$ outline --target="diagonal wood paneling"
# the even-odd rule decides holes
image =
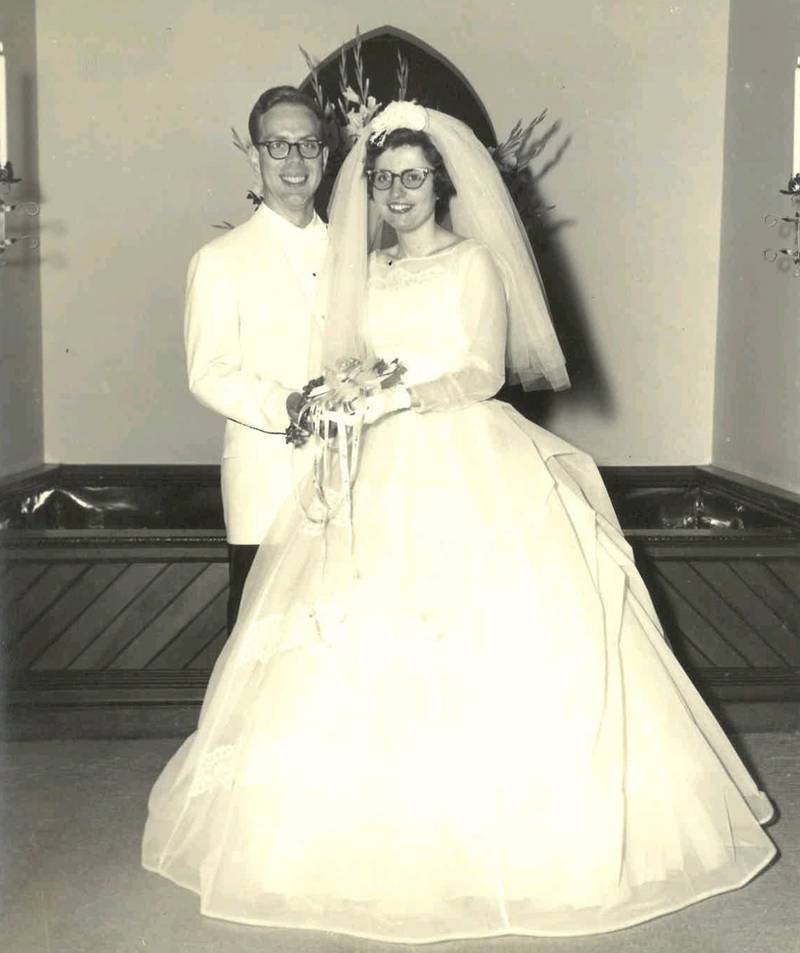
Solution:
[[[89,567],[84,562],[54,564],[48,565],[45,571],[17,598],[11,602],[8,608],[7,619],[8,628],[17,642],[48,610]]]
[[[190,622],[196,612],[197,604],[202,605],[210,587],[218,589],[218,581],[221,573],[227,575],[226,567],[216,564],[194,564],[195,573],[191,576],[187,574],[182,584],[176,585],[166,600],[159,606],[158,610],[108,665],[114,669],[144,669],[174,633]]]
[[[769,569],[783,584],[790,594],[797,596],[800,592],[800,560],[794,559],[775,559],[769,561]]]
[[[740,559],[730,563],[732,571],[775,613],[787,631],[800,643],[800,593],[792,592],[776,575],[772,568],[772,560]]]
[[[163,563],[136,563],[131,565],[125,565],[122,572],[72,621],[35,663],[34,668],[38,670],[62,669],[74,666],[78,668],[88,667],[80,664],[81,657],[89,648],[114,622],[139,595],[142,591],[164,568]]]
[[[705,669],[713,667],[711,660],[697,647],[691,639],[696,636],[693,631],[688,637],[673,620],[667,633],[669,645],[678,658],[682,665],[697,669]]]
[[[148,564],[131,565],[131,570],[146,571],[147,578],[143,586],[113,620],[92,642],[70,666],[76,669],[101,669],[112,665],[114,661],[151,621],[159,615],[175,594],[192,581],[205,567],[206,563],[164,563]]]
[[[195,614],[185,625],[177,629],[173,634],[165,629],[163,643],[146,665],[151,669],[182,669],[190,666],[199,657],[205,657],[205,668],[211,668],[216,657],[208,648],[218,637],[221,632],[227,635],[227,570],[225,566],[218,566],[216,583],[218,588],[208,601],[197,604],[194,608]]]
[[[678,593],[674,591],[670,583],[659,574],[657,562],[644,558],[637,558],[637,563],[659,619],[663,627],[668,643],[683,665],[693,668],[705,668],[712,667],[713,663],[692,640],[694,633],[691,626],[687,627],[688,636],[681,627],[681,622],[686,624],[694,618],[692,607],[685,607]]]
[[[29,563],[7,563],[5,572],[0,583],[0,597],[6,610],[12,601],[21,597],[28,588],[47,571],[49,563],[44,562],[33,562]]]
[[[797,657],[800,644],[785,628],[775,614],[735,573],[729,564],[715,560],[705,560],[692,563],[693,567],[717,596],[718,604],[712,608],[721,625],[734,615],[742,625],[732,632],[737,645],[755,667],[790,666],[792,656]]]
[[[669,605],[669,609],[680,631],[710,662],[712,666],[727,668],[747,667],[748,663],[745,657],[733,647],[701,610],[689,598],[687,591],[687,579],[690,583],[697,576],[683,560],[661,562],[657,567],[657,574],[662,581]]]
[[[228,638],[227,625],[226,620],[217,633],[209,644],[201,648],[189,662],[186,667],[187,670],[198,671],[207,671],[212,669]]]
[[[65,630],[78,619],[124,570],[124,563],[98,563],[88,567],[36,621],[30,629],[20,635],[18,643],[13,650],[14,663],[17,668],[27,668],[33,665],[62,635]]]
[[[765,643],[715,589],[699,571],[694,560],[664,564],[661,570],[667,576],[672,575],[672,579],[684,599],[696,609],[717,634],[719,640],[724,642],[743,658],[746,664],[755,667],[767,667],[783,663]],[[705,653],[705,645],[700,642],[700,646]]]

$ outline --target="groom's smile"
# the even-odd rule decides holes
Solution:
[[[324,147],[316,158],[306,158],[301,155],[298,144],[311,140],[318,141],[321,137],[320,125],[315,115],[306,107],[292,103],[283,103],[273,107],[260,117],[258,158],[263,186],[265,204],[270,208],[297,226],[303,227],[312,220],[314,209],[314,196],[320,184],[328,152]],[[280,141],[290,144],[289,153],[284,158],[274,159],[265,143]]]

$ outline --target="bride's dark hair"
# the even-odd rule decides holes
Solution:
[[[433,186],[436,199],[436,217],[443,215],[448,211],[450,199],[457,193],[445,166],[443,159],[431,140],[424,132],[403,128],[397,128],[386,134],[379,146],[370,142],[367,146],[365,162],[365,172],[373,170],[377,158],[385,151],[403,146],[417,146],[422,150],[428,164],[433,171]],[[368,179],[368,193],[372,198],[372,186]]]

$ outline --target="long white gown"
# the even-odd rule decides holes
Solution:
[[[593,461],[492,398],[504,378],[505,306],[501,281],[486,247],[468,240],[424,259],[372,258],[368,326],[376,354],[402,360],[423,407],[385,417],[366,432],[351,521],[339,518],[323,533],[290,505],[253,565],[238,624],[214,670],[197,730],[169,762],[152,790],[143,848],[143,865],[200,894],[203,914],[247,923],[321,929],[396,941],[425,941],[506,934],[573,935],[616,930],[745,884],[773,858],[776,849],[761,828],[773,811],[669,649]]]

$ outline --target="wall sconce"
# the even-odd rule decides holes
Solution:
[[[40,211],[40,206],[33,202],[9,202],[5,200],[10,195],[12,186],[22,181],[14,176],[11,162],[7,162],[0,167],[0,266],[6,265],[5,252],[12,246],[20,242],[27,242],[30,248],[38,248],[40,243],[37,236],[25,234],[9,235],[7,231],[7,215],[19,212],[31,216],[37,216]]]
[[[767,261],[774,262],[780,259],[779,269],[786,270],[792,269],[794,277],[800,277],[800,171],[800,136],[800,57],[798,57],[794,69],[794,109],[792,167],[793,173],[785,190],[780,190],[781,194],[791,196],[795,214],[790,217],[778,217],[767,214],[763,220],[770,228],[782,223],[791,227],[787,231],[794,236],[793,247],[780,249],[766,249],[763,254]]]

